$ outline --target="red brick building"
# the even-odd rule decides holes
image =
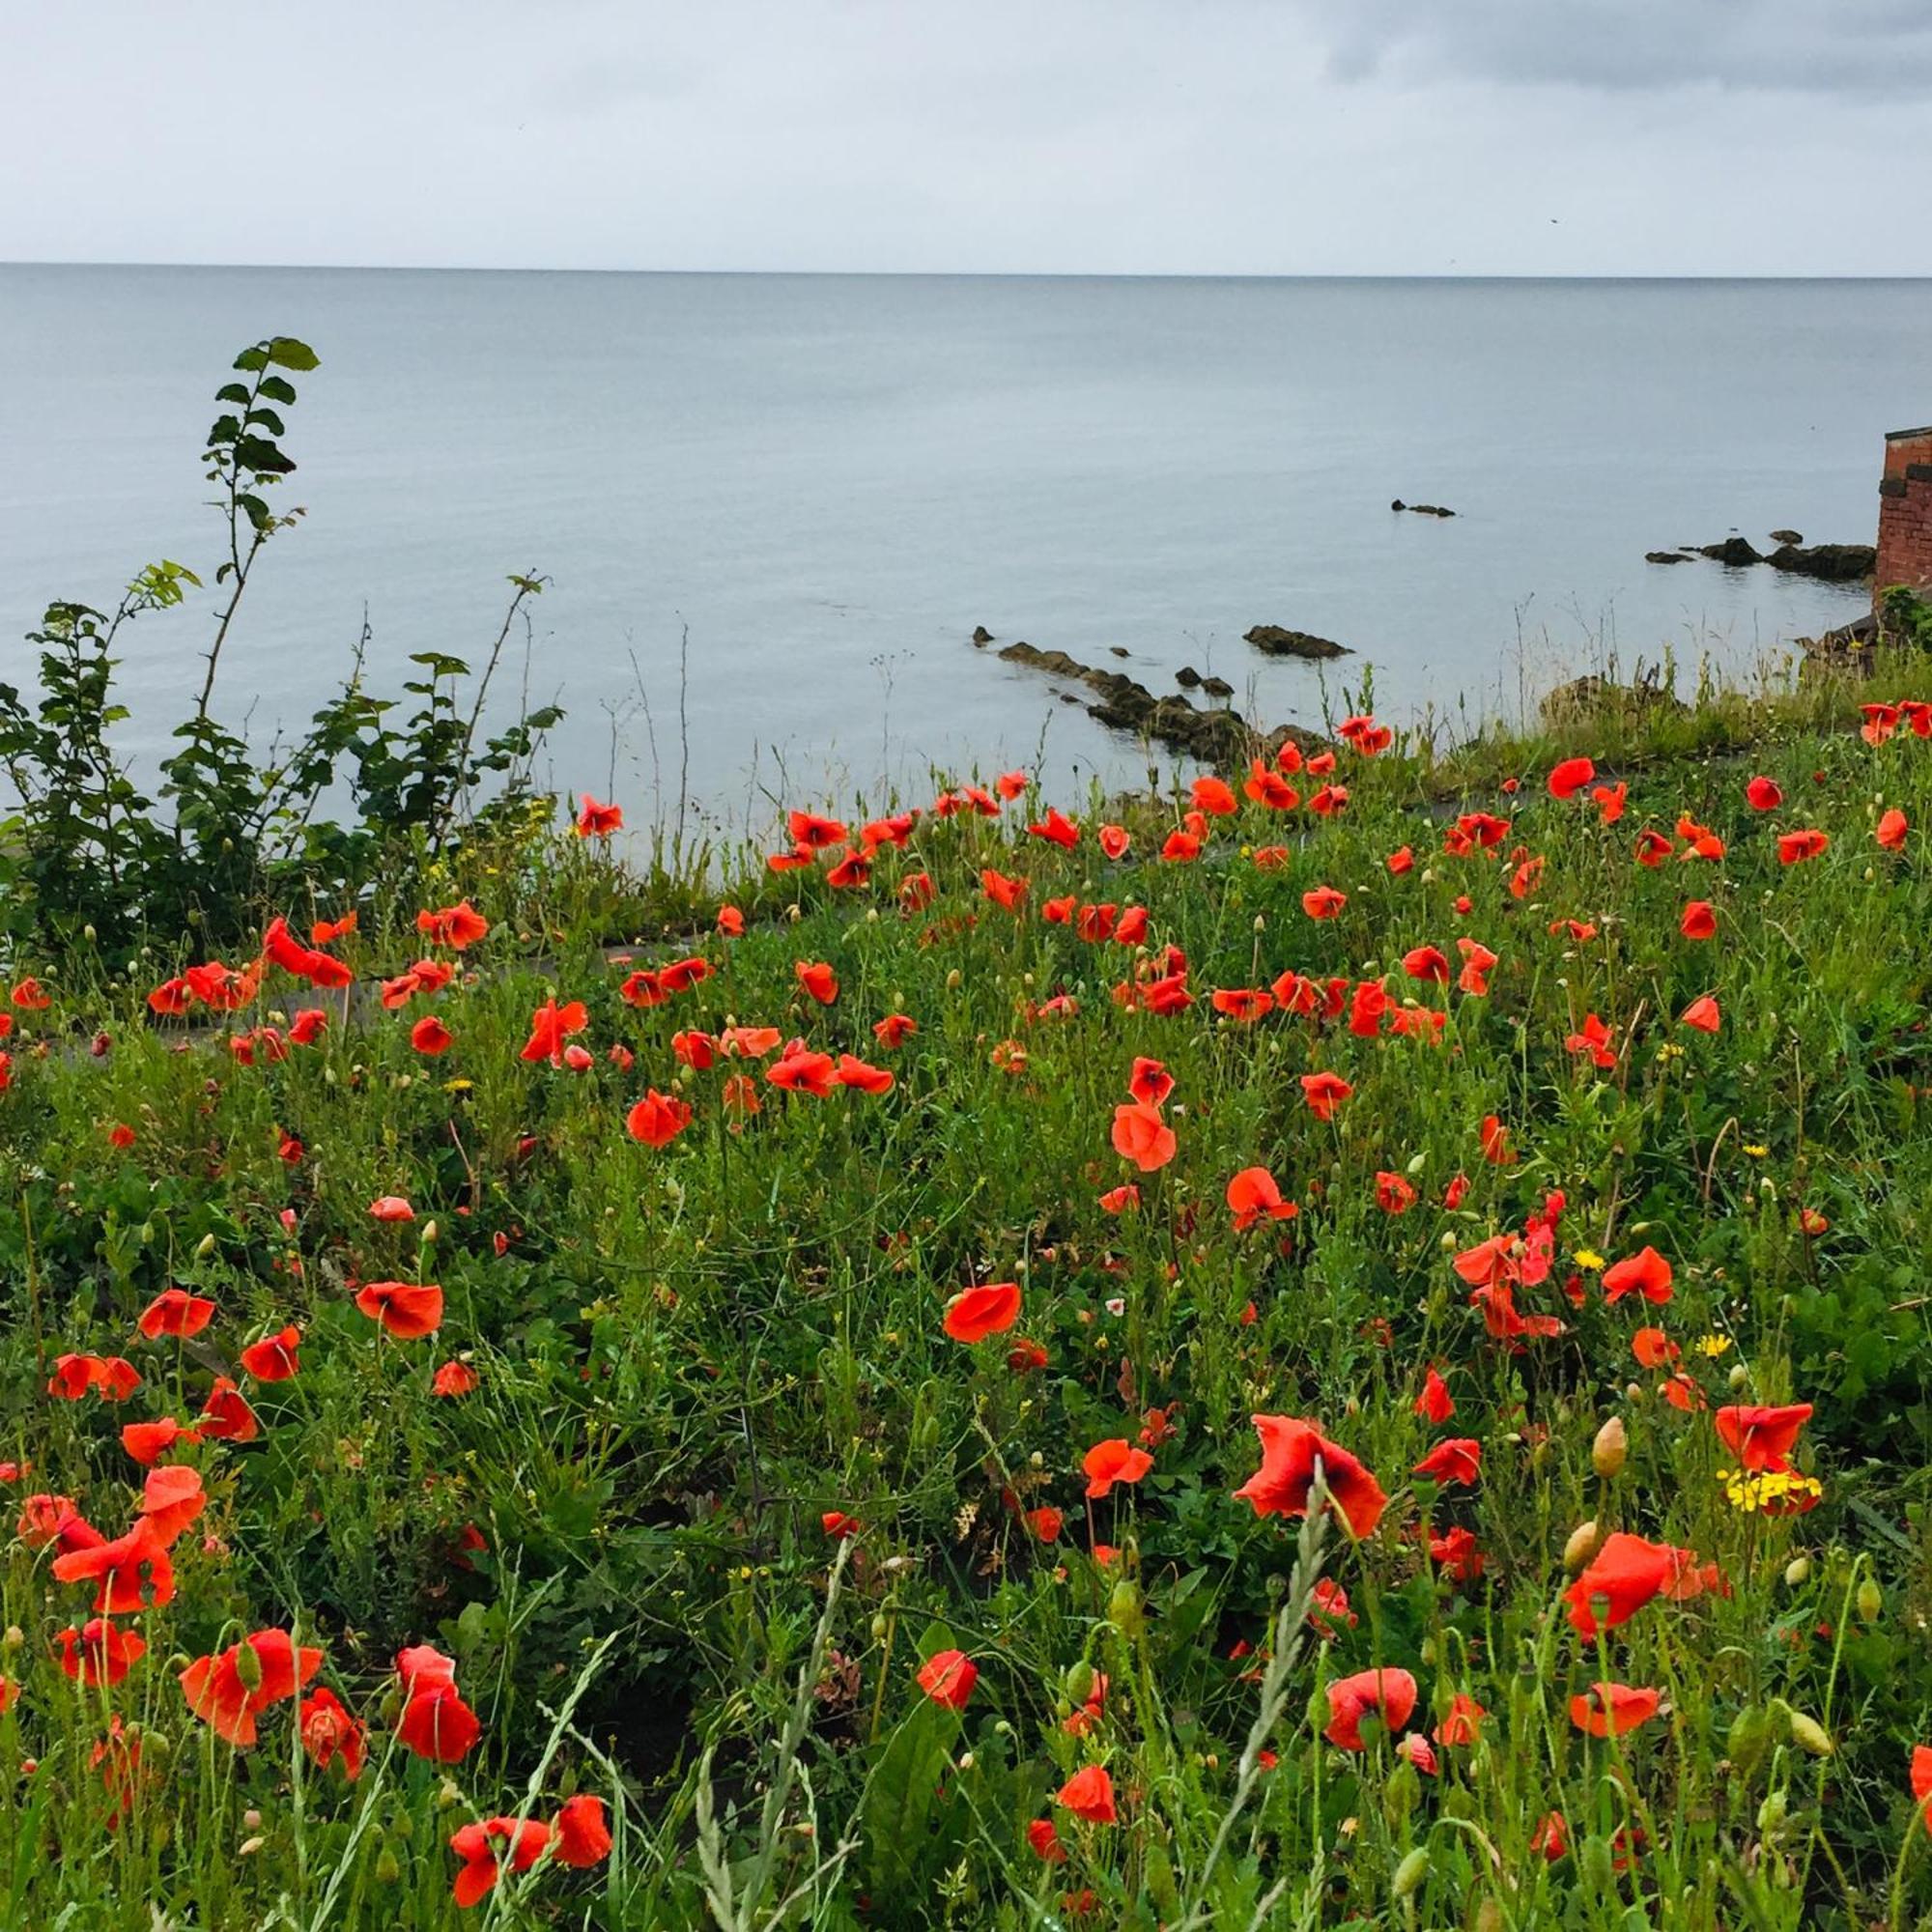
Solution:
[[[1875,601],[1894,586],[1903,585],[1918,591],[1932,591],[1932,426],[1890,433],[1887,438],[1885,473],[1880,485],[1881,499],[1874,584]]]

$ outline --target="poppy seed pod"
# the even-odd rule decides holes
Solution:
[[[1862,1622],[1871,1623],[1879,1617],[1883,1607],[1883,1595],[1880,1587],[1872,1577],[1866,1577],[1860,1584],[1857,1592],[1856,1603],[1858,1613]]]
[[[1592,1446],[1592,1464],[1598,1476],[1606,1481],[1614,1479],[1624,1467],[1628,1452],[1628,1435],[1621,1417],[1611,1416],[1598,1431]]]

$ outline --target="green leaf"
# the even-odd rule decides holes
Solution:
[[[319,366],[319,357],[313,350],[297,338],[278,336],[271,339],[267,347],[267,359],[275,365],[299,372],[311,371]]]
[[[237,383],[231,383],[223,385],[216,393],[214,400],[245,406],[250,402],[250,392],[246,386]]]
[[[258,393],[263,397],[285,406],[292,405],[297,401],[297,393],[293,385],[280,377],[270,375],[265,377],[258,386]]]
[[[279,436],[286,433],[283,418],[275,412],[262,407],[248,411],[244,418],[245,423],[264,427],[270,436]]]
[[[297,466],[275,443],[265,439],[243,435],[236,445],[235,454],[237,463],[258,475],[283,475],[293,472]]]
[[[263,347],[253,347],[242,352],[236,357],[233,367],[238,370],[250,373],[263,371],[269,364],[269,355]]]
[[[273,514],[267,502],[258,496],[246,492],[237,496],[237,503],[246,516],[257,532],[265,532],[272,527],[274,521]],[[223,565],[217,577],[229,570],[233,566]]]

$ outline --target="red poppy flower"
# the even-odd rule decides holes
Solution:
[[[165,1336],[188,1337],[198,1334],[207,1327],[215,1311],[214,1302],[178,1288],[162,1291],[142,1312],[137,1321],[139,1331],[151,1340]]]
[[[1056,1864],[1066,1862],[1069,1855],[1059,1839],[1053,1822],[1049,1819],[1037,1819],[1028,1824],[1026,1835],[1031,1850],[1045,1863]]]
[[[1530,1852],[1540,1856],[1552,1864],[1567,1856],[1569,1828],[1563,1812],[1551,1809],[1540,1822],[1530,1841]]]
[[[622,829],[624,822],[622,809],[615,804],[600,803],[587,792],[582,796],[581,807],[575,829],[579,838],[607,837]]]
[[[833,1078],[838,1085],[875,1095],[890,1092],[895,1084],[895,1077],[890,1070],[871,1065],[849,1053],[840,1053]]]
[[[560,1008],[553,995],[532,1015],[530,1036],[518,1056],[523,1062],[533,1064],[547,1061],[560,1065],[566,1040],[585,1029],[588,1023],[587,1010],[582,1001],[571,1001]]]
[[[1082,1460],[1082,1468],[1088,1478],[1086,1495],[1097,1499],[1107,1497],[1116,1484],[1136,1484],[1152,1466],[1153,1458],[1145,1451],[1131,1445],[1123,1438],[1111,1438],[1089,1448]]]
[[[1680,1015],[1680,1025],[1714,1035],[1721,1029],[1721,1014],[1718,1000],[1712,995],[1704,995],[1692,1001]]]
[[[1090,1766],[1073,1775],[1058,1791],[1055,1802],[1086,1823],[1114,1825],[1118,1819],[1114,1788],[1110,1776],[1103,1766]]]
[[[1122,1157],[1133,1161],[1142,1172],[1155,1172],[1173,1159],[1178,1144],[1174,1132],[1166,1124],[1157,1108],[1141,1100],[1116,1107],[1111,1137],[1113,1148]]]
[[[1069,819],[1057,808],[1049,808],[1043,819],[1029,826],[1029,835],[1070,850],[1078,844],[1079,831],[1077,823]]]
[[[876,1038],[889,1049],[895,1049],[903,1045],[908,1038],[918,1031],[917,1023],[904,1013],[893,1013],[875,1023],[872,1030]]]
[[[92,1608],[102,1615],[124,1614],[165,1605],[175,1595],[173,1566],[152,1524],[143,1517],[123,1537],[66,1551],[55,1558],[51,1570],[57,1581],[95,1581],[99,1586]]]
[[[1335,919],[1348,903],[1348,895],[1331,886],[1321,885],[1303,894],[1301,902],[1305,913],[1311,920],[1323,921]]]
[[[935,1653],[922,1664],[917,1674],[919,1686],[932,1701],[952,1710],[962,1710],[970,1699],[979,1673],[977,1667],[961,1650],[945,1649]]]
[[[1324,1122],[1331,1121],[1338,1106],[1351,1095],[1354,1091],[1350,1083],[1330,1070],[1300,1075],[1299,1080],[1306,1103],[1317,1119]]]
[[[1680,923],[1680,931],[1685,938],[1695,941],[1705,941],[1715,937],[1717,926],[1714,908],[1710,900],[1690,900],[1686,906]]]
[[[1655,1715],[1661,1703],[1661,1693],[1654,1689],[1634,1688],[1612,1682],[1601,1682],[1570,1699],[1569,1711],[1573,1725],[1592,1736],[1602,1738],[1620,1736],[1639,1726]]]
[[[1599,807],[1601,823],[1607,825],[1617,822],[1625,812],[1628,795],[1628,783],[1620,781],[1613,786],[1594,786],[1591,792],[1592,801]]]
[[[1413,1406],[1413,1412],[1440,1426],[1456,1414],[1456,1406],[1444,1379],[1433,1363],[1427,1371],[1423,1387]]]
[[[163,1548],[171,1548],[185,1528],[203,1513],[207,1500],[199,1472],[190,1466],[173,1464],[151,1469],[144,1481],[139,1512]]]
[[[1498,955],[1478,941],[1463,935],[1456,943],[1464,962],[1457,976],[1458,988],[1467,996],[1486,997],[1490,991],[1488,976],[1498,963]]]
[[[1471,1746],[1478,1742],[1480,1722],[1488,1714],[1484,1706],[1466,1693],[1458,1692],[1453,1695],[1450,1708],[1434,1731],[1435,1743],[1446,1747]]]
[[[358,1310],[399,1340],[419,1339],[435,1332],[442,1321],[444,1298],[440,1286],[382,1282],[365,1285],[355,1298]]]
[[[1024,1518],[1027,1527],[1038,1541],[1049,1544],[1057,1541],[1065,1524],[1062,1511],[1049,1505],[1043,1505],[1026,1512]]]
[[[645,1096],[631,1109],[626,1119],[626,1129],[631,1138],[658,1150],[663,1149],[688,1125],[693,1116],[691,1106],[680,1098],[662,1094],[654,1088],[649,1088]]]
[[[1747,1472],[1784,1472],[1802,1428],[1814,1412],[1810,1403],[1780,1406],[1728,1406],[1718,1409],[1712,1418],[1719,1437]]]
[[[1811,829],[1789,832],[1779,836],[1777,845],[1779,863],[1786,866],[1804,862],[1821,855],[1829,848],[1830,837],[1822,831]]]
[[[1277,1183],[1266,1168],[1256,1166],[1239,1171],[1227,1183],[1225,1199],[1235,1217],[1234,1225],[1236,1232],[1243,1232],[1263,1218],[1280,1222],[1293,1217],[1299,1212],[1296,1204],[1284,1198]]]
[[[454,1037],[444,1023],[436,1015],[427,1015],[414,1023],[410,1035],[412,1049],[426,1057],[437,1057],[446,1052],[453,1043]]]
[[[537,1820],[498,1816],[463,1827],[448,1840],[451,1849],[463,1863],[454,1880],[453,1898],[460,1909],[474,1906],[496,1887],[505,1862],[514,1874],[527,1870],[542,1857],[550,1842],[550,1828]]]
[[[1481,1442],[1473,1438],[1450,1438],[1436,1445],[1414,1468],[1412,1473],[1430,1478],[1443,1486],[1457,1484],[1471,1486],[1479,1480],[1482,1450]]]
[[[323,1653],[319,1648],[298,1647],[288,1632],[272,1630],[256,1633],[218,1655],[204,1656],[189,1664],[180,1679],[190,1711],[226,1742],[240,1749],[257,1742],[257,1717],[271,1704],[295,1698],[321,1666]]]
[[[244,1442],[255,1439],[259,1432],[259,1423],[254,1411],[230,1377],[220,1376],[215,1378],[198,1418],[200,1435],[213,1439]]]
[[[1636,1330],[1632,1338],[1633,1354],[1640,1366],[1649,1369],[1659,1368],[1680,1357],[1681,1350],[1662,1328],[1646,1326]]]
[[[836,1002],[838,995],[838,980],[830,963],[798,961],[794,965],[794,974],[798,984],[815,1003],[828,1006]]]
[[[455,1689],[454,1683],[425,1683],[419,1679],[409,1692],[396,1727],[398,1742],[414,1754],[434,1763],[458,1763],[473,1747],[482,1734],[479,1720]]]
[[[438,943],[459,952],[480,942],[490,931],[489,922],[466,899],[455,906],[430,911],[418,911],[415,922],[417,930]]]
[[[119,1685],[149,1647],[139,1634],[114,1624],[109,1618],[96,1616],[78,1630],[70,1625],[56,1635],[59,1667],[69,1678],[92,1687]]]
[[[1687,1552],[1621,1531],[1610,1534],[1593,1558],[1564,1593],[1572,1625],[1586,1639],[1594,1639],[1600,1629],[1614,1628],[1629,1620],[1637,1610],[1672,1586],[1685,1563]]]
[[[1674,1274],[1670,1264],[1654,1247],[1647,1245],[1636,1254],[1614,1264],[1605,1270],[1602,1279],[1605,1301],[1612,1306],[1629,1293],[1637,1293],[1647,1301],[1661,1304],[1672,1299]]]
[[[1378,1171],[1376,1177],[1376,1197],[1378,1208],[1389,1215],[1398,1216],[1409,1210],[1417,1200],[1417,1191],[1411,1182],[1402,1174],[1389,1171]]]
[[[1415,1678],[1405,1669],[1365,1670],[1331,1682],[1325,1689],[1331,1718],[1322,1734],[1332,1743],[1343,1749],[1361,1750],[1367,1747],[1360,1728],[1365,1718],[1378,1717],[1385,1730],[1392,1735],[1403,1730],[1414,1709],[1418,1693]]]
[[[1647,829],[1639,835],[1634,855],[1638,864],[1650,867],[1656,867],[1668,860],[1673,849],[1669,838],[1652,829]]]
[[[1746,785],[1746,797],[1752,810],[1760,811],[1774,810],[1784,802],[1782,790],[1774,780],[1765,776],[1753,776]]]
[[[1388,1499],[1372,1474],[1350,1452],[1327,1440],[1314,1424],[1301,1419],[1259,1413],[1252,1418],[1262,1444],[1262,1467],[1235,1494],[1249,1501],[1258,1516],[1305,1517],[1319,1461],[1325,1489],[1358,1541],[1374,1533]]]
[[[593,1793],[578,1793],[566,1801],[552,1823],[554,1855],[558,1862],[579,1869],[592,1868],[610,1855],[613,1843],[607,1824],[604,1799]]]
[[[332,1762],[340,1761],[347,1782],[357,1781],[365,1759],[366,1738],[364,1727],[341,1703],[332,1690],[322,1686],[298,1705],[298,1730],[304,1752],[319,1769],[326,1771]]]
[[[1509,1130],[1494,1114],[1490,1114],[1480,1122],[1479,1143],[1484,1158],[1492,1164],[1504,1166],[1513,1164],[1516,1158]]]
[[[431,1393],[439,1398],[455,1399],[472,1392],[479,1384],[480,1378],[472,1366],[452,1358],[439,1367],[432,1379]]]
[[[954,1340],[970,1345],[1011,1329],[1020,1316],[1022,1304],[1022,1293],[1016,1283],[1009,1282],[970,1288],[955,1295],[948,1304],[943,1322],[944,1331]]]
[[[1410,979],[1431,983],[1446,983],[1450,976],[1450,966],[1446,955],[1437,948],[1432,945],[1420,945],[1404,953],[1402,964],[1404,971]]]
[[[1932,1833],[1932,1748],[1925,1746],[1915,1746],[1913,1752],[1910,1773],[1910,1787],[1914,1797],[1919,1804],[1928,1833]]]
[[[1240,1023],[1254,1023],[1272,1009],[1274,1004],[1271,994],[1263,988],[1219,989],[1212,993],[1210,1002],[1215,1011]]]
[[[794,1041],[767,1071],[768,1082],[785,1091],[806,1093],[819,1098],[830,1097],[837,1067],[830,1055],[806,1048],[801,1041]]]
[[[1882,813],[1875,826],[1874,835],[1875,842],[1884,850],[1896,852],[1905,849],[1910,828],[1906,812],[1896,808],[1890,808]]]
[[[1567,801],[1575,796],[1577,792],[1593,781],[1596,776],[1595,764],[1586,756],[1576,756],[1561,761],[1552,768],[1548,780],[1548,790],[1553,798]]]
[[[1132,1183],[1123,1183],[1097,1196],[1097,1204],[1102,1210],[1110,1214],[1118,1215],[1138,1208],[1141,1198],[1139,1187]]]

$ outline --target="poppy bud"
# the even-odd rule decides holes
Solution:
[[[13,1650],[20,1649],[25,1644],[25,1634],[18,1625],[11,1625],[6,1628],[3,1640],[6,1648]]]
[[[1502,1932],[1505,1922],[1500,1905],[1494,1898],[1485,1898],[1479,1906],[1474,1920],[1475,1932]]]
[[[211,1232],[203,1236],[195,1250],[195,1259],[205,1260],[213,1256],[217,1248],[214,1235]]]
[[[252,1642],[244,1642],[237,1646],[235,1656],[236,1676],[244,1689],[252,1692],[261,1689],[264,1674],[261,1659]]]
[[[254,1835],[242,1842],[238,1848],[238,1856],[249,1857],[259,1852],[267,1842],[266,1836]]]
[[[1420,1151],[1411,1157],[1406,1166],[1406,1172],[1410,1176],[1420,1175],[1427,1166],[1427,1153]]]
[[[870,1627],[870,1635],[874,1641],[884,1641],[889,1632],[890,1626],[885,1614],[874,1614]]]
[[[150,1729],[142,1729],[130,1735],[138,1742],[143,1762],[156,1768],[165,1765],[172,1755],[172,1742],[167,1734]]]
[[[1807,1557],[1801,1555],[1789,1561],[1784,1572],[1784,1581],[1789,1588],[1798,1588],[1808,1578],[1810,1572],[1810,1563]]]
[[[1815,1719],[1804,1714],[1794,1710],[1788,1713],[1792,1740],[1812,1755],[1822,1757],[1833,1755],[1834,1747],[1832,1738]]]
[[[1733,1390],[1742,1390],[1748,1381],[1748,1372],[1743,1363],[1736,1363],[1730,1370],[1727,1378],[1728,1386]]]
[[[1634,1404],[1641,1402],[1646,1392],[1640,1383],[1633,1381],[1627,1383],[1625,1390],[1626,1399]]]
[[[413,1824],[411,1814],[406,1811],[399,1811],[391,1822],[390,1829],[393,1835],[407,1842],[413,1835]]]
[[[1266,927],[1265,915],[1257,913],[1253,922],[1253,930],[1258,934],[1264,932]]]
[[[138,1237],[141,1244],[145,1246],[153,1244],[155,1237],[155,1229],[152,1221],[144,1221],[140,1226],[138,1233]]]
[[[1424,1638],[1419,1648],[1420,1661],[1426,1665],[1433,1667],[1436,1662],[1436,1649],[1434,1636]]]
[[[949,971],[946,980],[946,989],[950,992],[957,991],[963,982],[963,975],[959,969],[955,968]]]
[[[1067,1669],[1064,1682],[1067,1695],[1074,1704],[1084,1704],[1093,1692],[1094,1673],[1090,1662],[1083,1658]]]
[[[1624,1466],[1628,1452],[1627,1431],[1621,1418],[1613,1415],[1599,1430],[1592,1445],[1592,1464],[1599,1477],[1606,1481],[1614,1479]]]
[[[381,1886],[395,1886],[401,1879],[401,1866],[393,1851],[384,1847],[378,1859],[375,1868],[375,1879]]]
[[[1574,1575],[1581,1571],[1595,1553],[1600,1540],[1600,1530],[1596,1520],[1584,1520],[1572,1531],[1564,1547],[1562,1562],[1567,1573]]]
[[[1759,1806],[1756,1821],[1760,1833],[1769,1834],[1778,1830],[1784,1822],[1788,1806],[1785,1791],[1777,1790],[1769,1794]]]
[[[1131,1580],[1123,1577],[1115,1584],[1109,1600],[1108,1619],[1122,1634],[1130,1638],[1138,1636],[1144,1632],[1144,1618],[1140,1590]]]
[[[1401,1861],[1391,1881],[1390,1890],[1392,1898],[1405,1899],[1412,1895],[1426,1880],[1430,1866],[1430,1857],[1426,1847],[1415,1847]]]
[[[958,1761],[958,1768],[963,1772],[971,1771],[974,1767],[976,1762],[974,1753],[970,1750],[962,1753]]]
[[[422,1228],[420,1239],[424,1246],[434,1245],[440,1237],[440,1224],[434,1219],[430,1219]]]
[[[1866,1577],[1860,1584],[1856,1598],[1857,1610],[1861,1622],[1870,1623],[1877,1619],[1883,1607],[1883,1596],[1880,1587],[1872,1577]]]
[[[1411,1813],[1420,1794],[1419,1775],[1411,1761],[1404,1755],[1385,1780],[1383,1798],[1385,1815],[1392,1824],[1398,1824]]]
[[[439,1788],[436,1801],[440,1809],[448,1810],[462,1802],[462,1792],[453,1780],[445,1778]]]

